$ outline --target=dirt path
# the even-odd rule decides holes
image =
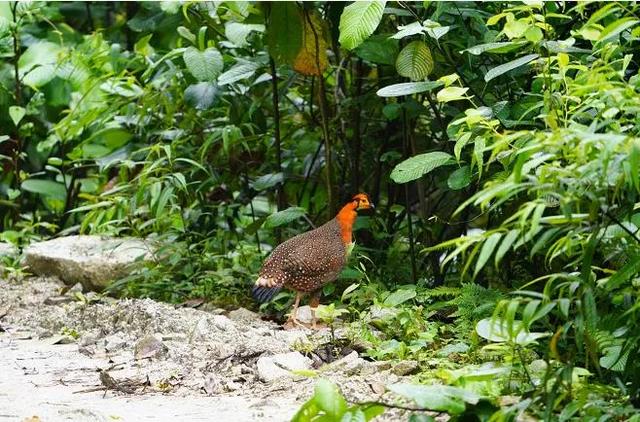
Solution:
[[[79,300],[71,293],[59,296],[60,285],[55,279],[33,278],[19,283],[0,281],[0,421],[22,421],[35,415],[42,421],[72,420],[77,421],[203,420],[218,421],[285,421],[290,419],[303,402],[312,395],[315,379],[295,374],[286,369],[311,369],[339,384],[348,400],[355,402],[381,398],[385,385],[401,379],[388,364],[368,362],[354,353],[327,366],[313,353],[305,357],[294,350],[310,350],[326,341],[322,334],[303,331],[284,331],[277,325],[261,320],[258,315],[242,309],[223,315],[221,310],[202,311],[188,308],[178,308],[149,300],[117,300],[110,298]]]
[[[267,401],[244,395],[235,395],[211,397],[202,395],[178,397],[154,393],[139,395],[124,395],[113,392],[81,392],[97,385],[97,369],[109,367],[109,362],[105,359],[90,358],[81,354],[75,344],[52,345],[50,341],[40,340],[19,340],[14,336],[2,334],[0,340],[0,420],[21,421],[26,418],[36,416],[42,421],[70,420],[75,421],[137,421],[148,420],[199,421],[231,421],[254,420],[277,421],[289,420],[299,405],[290,397],[281,397],[276,401]]]

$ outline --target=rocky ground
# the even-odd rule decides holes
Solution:
[[[384,385],[409,380],[405,375],[415,368],[413,361],[396,364],[366,361],[354,351],[345,349],[335,362],[319,349],[328,339],[328,331],[314,332],[304,329],[286,330],[245,309],[228,312],[213,308],[205,309],[179,308],[150,300],[118,300],[93,294],[81,295],[74,289],[60,296],[62,284],[55,278],[41,276],[19,281],[0,281],[0,420],[17,421],[29,420],[52,421],[150,420],[281,421],[290,420],[300,405],[312,395],[315,382],[313,375],[329,378],[338,384],[349,401],[390,400]],[[400,415],[388,412],[378,420],[396,420]]]

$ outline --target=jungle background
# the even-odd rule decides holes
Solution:
[[[278,242],[326,222],[353,193],[368,192],[377,210],[358,218],[350,263],[337,282],[324,287],[325,318],[345,320],[353,336],[368,340],[371,359],[412,359],[419,362],[416,387],[397,392],[422,408],[446,412],[460,420],[513,420],[517,415],[548,420],[636,420],[640,397],[640,278],[639,198],[640,190],[640,9],[635,2],[257,2],[215,2],[4,2],[0,3],[0,239],[22,248],[35,240],[76,233],[142,237],[154,243],[164,258],[112,283],[110,294],[178,302],[201,298],[229,308],[242,306],[258,309],[248,293],[263,260]],[[298,420],[364,420],[374,416],[372,409],[346,408],[338,388],[324,386],[315,393],[329,400],[311,400],[297,415]],[[281,321],[291,304],[292,294],[284,292],[259,310]],[[15,276],[25,271],[16,260],[5,262],[5,272]]]

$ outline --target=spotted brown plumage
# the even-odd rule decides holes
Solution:
[[[312,293],[311,303],[313,314],[313,323],[315,327],[315,309],[318,305],[321,286],[329,282],[334,281],[344,267],[347,261],[348,246],[352,241],[352,227],[357,215],[357,210],[372,208],[368,195],[362,193],[357,195],[343,207],[335,218],[315,229],[296,236],[284,242],[276,247],[265,261],[253,289],[253,294],[256,300],[260,302],[268,301],[279,291],[283,288],[289,288],[297,292],[294,308],[290,319],[293,323],[297,323],[295,315],[302,293]]]

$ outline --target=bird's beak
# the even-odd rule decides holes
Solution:
[[[375,205],[371,202],[369,202],[369,205],[371,209],[375,209]]]

